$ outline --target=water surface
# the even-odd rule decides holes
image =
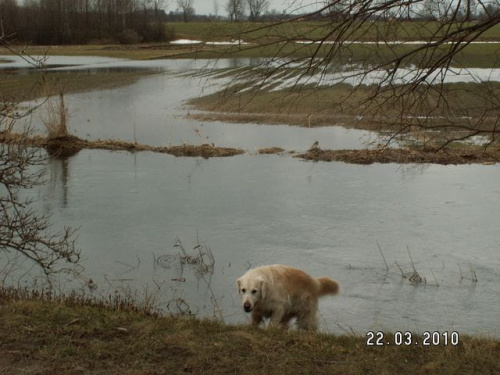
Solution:
[[[124,87],[65,95],[65,103],[69,111],[68,127],[73,134],[86,139],[118,139],[158,146],[168,145],[213,143],[217,146],[242,148],[247,151],[254,152],[259,148],[276,147],[297,151],[306,150],[316,141],[320,141],[320,147],[332,149],[347,148],[357,149],[369,146],[376,140],[376,135],[371,132],[344,128],[339,126],[309,129],[302,127],[231,123],[216,121],[200,121],[189,117],[189,113],[194,110],[185,104],[188,99],[212,93],[223,88],[229,83],[229,79],[218,78],[205,74],[227,69],[234,69],[258,64],[262,59],[241,58],[235,59],[222,59],[217,61],[184,59],[176,60],[155,60],[141,61],[106,58],[50,56],[47,61],[49,72],[62,71],[78,74],[97,74],[112,71],[127,71],[131,69],[153,70],[156,74],[139,80],[135,83]],[[28,122],[41,132],[44,128],[41,120],[44,116],[45,107],[43,105]],[[20,68],[27,65],[23,59],[7,57],[14,62],[2,64],[0,68]],[[37,105],[37,102],[23,104],[27,107]]]
[[[50,183],[38,191],[40,209],[52,215],[56,226],[69,225],[80,227],[78,243],[83,249],[84,276],[93,279],[99,288],[92,293],[105,295],[114,289],[124,292],[130,289],[157,296],[161,307],[176,310],[171,301],[181,297],[199,316],[214,316],[214,305],[219,306],[227,323],[246,322],[236,291],[235,280],[250,267],[266,264],[280,263],[299,267],[316,276],[329,276],[341,282],[341,296],[321,300],[321,329],[334,332],[352,329],[361,334],[370,329],[406,330],[455,330],[463,334],[500,335],[498,321],[500,269],[499,243],[497,234],[498,208],[495,204],[500,195],[498,166],[401,166],[394,164],[362,166],[339,163],[312,163],[281,156],[243,155],[225,159],[196,159],[149,153],[130,154],[101,151],[83,151],[71,159],[53,161],[49,167]],[[216,259],[214,273],[197,273],[194,266],[180,265],[175,239],[179,239],[190,254],[198,243],[206,243]],[[414,284],[402,278],[397,264],[407,273],[412,270],[412,263],[425,282]],[[387,271],[377,243],[381,248],[388,265]],[[471,269],[479,279],[476,283],[471,280]],[[88,290],[77,282],[76,287]]]
[[[48,166],[47,184],[34,191],[37,209],[52,215],[55,230],[67,224],[79,228],[78,245],[84,253],[79,275],[63,274],[58,282],[62,289],[71,288],[102,296],[115,292],[154,296],[160,308],[176,312],[180,300],[201,316],[213,316],[219,310],[227,323],[246,322],[236,291],[235,280],[249,268],[264,264],[281,263],[300,267],[315,276],[330,276],[341,283],[342,295],[321,301],[321,328],[331,332],[354,331],[361,334],[372,329],[431,331],[455,330],[461,333],[500,336],[499,320],[500,244],[498,237],[499,166],[423,166],[390,164],[363,166],[338,163],[314,163],[283,156],[253,155],[256,148],[278,146],[292,150],[306,149],[317,139],[323,148],[362,148],[372,139],[370,133],[336,127],[311,129],[298,127],[202,122],[190,118],[184,100],[220,89],[220,83],[201,79],[198,73],[207,62],[189,60],[137,62],[113,59],[68,58],[64,61],[54,60],[54,69],[84,69],[154,67],[162,72],[126,87],[69,95],[66,99],[71,112],[70,127],[72,132],[87,139],[114,138],[156,145],[214,143],[219,146],[240,147],[251,153],[224,159],[176,158],[169,155],[85,150],[70,159],[54,159]],[[214,272],[197,272],[196,267],[180,264],[177,238],[192,255],[197,243],[204,243],[212,250],[215,260]],[[18,260],[19,268],[6,279],[13,284],[28,282],[29,263]],[[415,268],[426,281],[416,284],[402,278],[399,266],[407,276]],[[220,61],[221,68],[252,62]],[[89,291],[86,282],[91,278],[99,288]],[[16,259],[12,254],[1,254],[1,261]]]

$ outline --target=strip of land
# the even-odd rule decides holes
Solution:
[[[477,164],[490,165],[495,164],[500,161],[500,149],[496,148],[489,149],[475,148],[465,148],[443,149],[439,150],[431,149],[406,149],[385,148],[378,150],[369,149],[359,150],[322,150],[317,147],[305,153],[295,156],[306,160],[319,161],[337,161],[356,164],[391,163],[405,164],[409,163],[424,164],[428,163],[448,165],[449,164]]]
[[[243,154],[244,150],[233,148],[216,147],[212,144],[192,145],[166,146],[153,146],[132,142],[128,142],[117,140],[96,140],[92,141],[84,140],[74,136],[69,135],[52,138],[41,136],[28,136],[20,134],[4,133],[0,132],[0,142],[7,144],[20,144],[44,148],[52,155],[58,157],[65,157],[74,155],[83,149],[101,149],[113,151],[126,151],[133,152],[146,151],[170,154],[176,156],[203,157],[203,158],[220,157],[225,157]]]
[[[405,148],[393,148],[350,150],[325,150],[315,147],[303,153],[283,149],[279,147],[259,148],[258,154],[277,154],[299,158],[312,161],[341,162],[356,164],[389,163],[405,164],[409,163],[459,164],[476,164],[491,165],[500,162],[500,148],[496,147],[485,148],[473,147],[445,149]],[[9,144],[17,144],[45,148],[52,156],[61,157],[66,157],[74,155],[84,149],[99,149],[115,151],[141,152],[145,151],[169,154],[176,156],[212,158],[213,157],[228,157],[247,153],[243,150],[237,148],[217,147],[213,144],[166,146],[152,146],[138,143],[115,140],[85,140],[69,135],[52,138],[41,136],[28,136],[21,134],[15,134],[7,132],[0,132],[0,143]]]

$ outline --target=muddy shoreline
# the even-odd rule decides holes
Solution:
[[[50,139],[42,136],[35,136],[27,137],[19,134],[5,133],[0,133],[0,142],[7,144],[23,144],[27,146],[31,146],[45,148],[50,155],[57,157],[66,157],[74,155],[84,149],[99,149],[113,151],[126,151],[133,152],[146,151],[170,154],[176,156],[203,157],[203,158],[220,157],[225,157],[243,154],[244,150],[233,148],[216,147],[212,144],[204,144],[196,146],[192,145],[168,146],[151,146],[138,143],[115,140],[103,140],[87,141],[74,136],[65,136]]]
[[[334,161],[358,164],[387,163],[410,164],[410,163],[423,164],[440,164],[444,165],[475,164],[482,164],[487,165],[494,164],[500,161],[500,149],[486,149],[482,148],[466,149],[459,148],[455,149],[428,149],[386,148],[378,150],[365,149],[363,150],[324,150],[316,148],[295,156],[298,158],[315,161],[325,161],[330,162]]]

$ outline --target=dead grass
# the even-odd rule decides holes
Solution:
[[[178,156],[188,156],[193,157],[200,156],[205,158],[218,157],[224,157],[233,156],[244,153],[244,151],[240,149],[215,147],[215,146],[208,144],[202,144],[204,145],[196,146],[191,145],[173,146],[164,148],[164,151],[159,151]]]
[[[249,326],[228,326],[211,321],[171,316],[151,316],[138,311],[75,302],[62,299],[49,301],[19,297],[3,291],[0,295],[0,372],[4,374],[157,374],[189,373],[220,374],[230,373],[239,374],[269,373],[284,374],[397,374],[401,373],[422,374],[494,374],[500,372],[500,343],[493,340],[460,336],[459,346],[394,346],[374,347],[366,346],[366,337],[338,336],[291,331],[254,329]]]
[[[62,92],[57,96],[51,96],[47,93],[47,99],[44,104],[44,111],[41,119],[48,132],[48,140],[67,137],[69,134],[67,124],[69,114],[64,101],[64,96]],[[51,90],[47,85],[47,91]]]

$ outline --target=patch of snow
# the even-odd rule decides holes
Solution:
[[[250,44],[241,40],[221,41],[209,42],[205,42],[197,40],[182,39],[178,39],[178,40],[173,41],[169,44],[182,45],[192,45],[196,44],[217,45],[235,45]]]

